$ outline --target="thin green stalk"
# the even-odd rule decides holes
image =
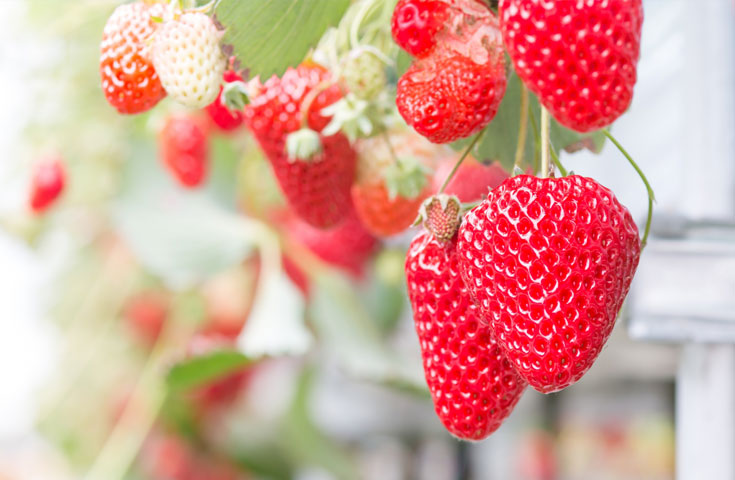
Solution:
[[[443,183],[438,193],[443,193],[448,184],[455,174],[458,169],[462,163],[472,150],[487,130],[483,130],[476,136],[455,164],[453,168]]]
[[[549,135],[550,137],[550,117],[548,111],[542,105],[541,110],[541,171],[540,178],[546,178],[549,176],[550,168],[549,156],[550,144]]]
[[[649,182],[644,173],[630,155],[607,129],[601,130],[604,134],[617,148],[626,158],[637,173],[643,182],[647,191],[648,199],[648,209],[646,222],[643,236],[641,242],[641,250],[646,246],[652,219],[653,207],[653,203],[655,200],[655,195]]]

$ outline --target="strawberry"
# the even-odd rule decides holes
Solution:
[[[488,8],[472,0],[457,0],[450,2],[442,29],[437,33],[435,46],[423,57],[415,61],[398,81],[396,102],[399,112],[407,123],[419,133],[435,143],[446,143],[475,134],[489,123],[496,113],[506,88],[506,79],[502,41],[496,18]]]
[[[465,440],[481,440],[496,430],[511,412],[525,390],[525,383],[517,374],[494,339],[491,329],[480,321],[480,315],[459,275],[459,257],[454,240],[442,245],[429,233],[424,231],[414,238],[408,252],[405,266],[409,296],[413,310],[415,324],[421,347],[425,376],[433,399],[436,412],[443,424],[454,435]]]
[[[443,27],[445,22],[449,15],[449,7],[448,2],[440,0],[399,0],[394,9],[391,25],[391,32],[396,43],[407,52],[416,57],[424,57],[436,44],[436,35]]]
[[[231,110],[225,105],[223,97],[223,87],[220,87],[219,93],[216,99],[209,105],[205,109],[211,120],[214,125],[224,132],[230,132],[240,127],[243,122],[243,113],[240,111],[235,111]],[[225,83],[230,83],[243,80],[242,76],[234,70],[226,70],[223,75],[223,79]]]
[[[181,14],[178,19],[174,19],[163,24],[156,34],[152,49],[153,64],[167,93],[176,101],[190,108],[203,108],[213,102],[218,95],[226,62],[219,45],[221,35],[211,18],[203,13],[191,12]]]
[[[500,185],[509,175],[498,162],[493,162],[487,165],[467,157],[445,188],[444,193],[457,196],[462,203],[466,203],[484,199],[490,191]],[[439,189],[444,182],[456,163],[457,158],[450,158],[439,165],[434,176],[433,183],[435,190]]]
[[[358,159],[356,181],[351,190],[354,206],[360,220],[368,231],[377,236],[390,236],[401,232],[410,226],[416,218],[420,204],[431,192],[430,171],[417,160],[423,156],[423,145],[413,142],[410,135],[402,134],[394,134],[390,140],[381,136],[363,140],[357,145]],[[395,154],[388,147],[387,140],[395,144]],[[428,155],[433,155],[434,151],[429,150]],[[428,162],[432,158],[421,158]]]
[[[150,58],[148,43],[158,26],[150,17],[163,15],[163,7],[159,5],[148,6],[140,1],[117,7],[105,25],[101,44],[100,71],[103,93],[110,104],[123,114],[134,114],[146,111],[156,105],[166,94]]]
[[[505,45],[519,76],[540,101],[560,123],[574,130],[585,132],[601,128],[611,123],[626,111],[631,102],[636,78],[636,67],[639,56],[643,12],[641,0],[616,0],[573,2],[562,0],[501,0],[499,6],[501,28]]]
[[[347,218],[336,227],[328,230],[318,229],[308,224],[292,214],[287,214],[282,222],[287,233],[293,240],[308,248],[318,257],[327,263],[342,269],[357,277],[362,275],[365,262],[370,258],[377,245],[376,239],[362,226],[354,211],[348,212]]]
[[[32,212],[38,214],[49,208],[58,198],[64,189],[66,177],[63,161],[60,157],[50,157],[41,161],[34,166],[31,181],[31,185],[28,203]]]
[[[620,204],[611,191],[591,179],[579,176],[541,179],[526,175],[520,175],[507,180],[488,195],[487,199],[467,214],[459,230],[460,270],[466,285],[515,368],[532,387],[543,393],[558,391],[578,381],[592,365],[609,337],[637,266],[640,253],[638,230],[628,210]]]
[[[385,63],[372,52],[365,50],[356,50],[349,55],[346,61],[342,75],[345,87],[359,99],[370,100],[376,97],[385,89],[387,80],[385,69],[386,67]]]
[[[208,156],[207,133],[205,129],[197,118],[185,115],[176,115],[169,117],[159,135],[159,148],[161,158],[164,164],[178,182],[186,188],[195,188],[203,182],[208,170]]]
[[[328,136],[318,135],[321,151],[306,159],[290,158],[286,150],[286,139],[288,135],[301,129],[302,109],[307,110],[309,130],[320,133],[331,119],[321,114],[323,108],[337,101],[343,96],[338,85],[326,86],[330,76],[329,72],[316,64],[303,64],[298,67],[288,69],[281,78],[274,76],[262,84],[256,80],[251,85],[251,102],[245,109],[245,121],[270,161],[281,188],[294,211],[305,221],[318,228],[327,228],[335,226],[353,209],[350,197],[350,187],[354,179],[356,155],[347,138],[340,133]],[[323,89],[320,93],[311,94],[316,87]],[[307,107],[303,105],[304,101],[311,102]]]

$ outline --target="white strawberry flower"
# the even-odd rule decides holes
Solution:
[[[152,61],[164,88],[170,97],[189,108],[203,108],[215,100],[219,92],[226,61],[219,44],[221,34],[210,17],[203,13],[189,12],[163,24],[156,34],[152,49]]]

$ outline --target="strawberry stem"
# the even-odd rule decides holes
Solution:
[[[455,164],[454,166],[443,183],[437,194],[443,193],[448,184],[455,174],[462,163],[472,150],[487,130],[484,128],[471,142]]]
[[[635,170],[643,182],[646,188],[648,197],[648,205],[647,218],[643,236],[641,242],[641,250],[646,246],[652,220],[653,204],[655,200],[655,195],[651,186],[646,176],[631,156],[607,129],[603,129],[602,132],[617,148],[626,158],[631,165]]]
[[[550,143],[550,152],[552,160],[554,164],[559,170],[563,177],[564,176],[568,176],[568,172],[562,164],[557,153],[554,148],[552,143]]]
[[[397,164],[399,160],[397,155],[393,147],[388,134],[386,130],[381,131],[381,135],[385,142],[394,163]]]
[[[527,136],[528,113],[529,107],[529,97],[528,90],[522,82],[521,84],[520,117],[519,131],[517,141],[517,146],[514,161],[514,167],[520,167],[525,153],[526,140]]]
[[[549,158],[550,142],[549,138],[550,128],[550,117],[547,109],[542,106],[541,109],[541,170],[540,174],[541,178],[548,178],[550,171],[550,165]]]

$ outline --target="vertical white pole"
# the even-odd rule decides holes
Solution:
[[[735,480],[735,345],[725,345],[687,344],[683,347],[676,385],[676,436],[677,480]]]

